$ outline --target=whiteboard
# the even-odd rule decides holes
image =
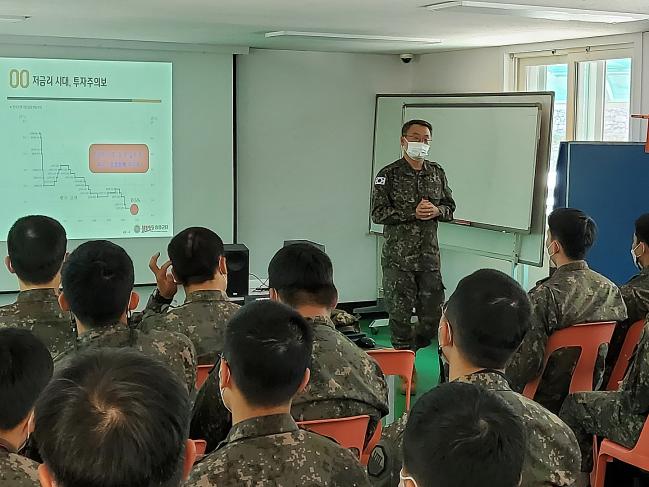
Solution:
[[[458,105],[437,106],[404,106],[404,120],[421,119],[430,122],[433,127],[431,145],[428,159],[437,162],[444,168],[457,205],[455,219],[470,222],[477,226],[507,229],[526,233],[530,231],[540,122],[540,106],[529,106],[487,105]]]

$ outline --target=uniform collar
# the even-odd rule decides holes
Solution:
[[[327,326],[335,329],[336,328],[333,322],[329,316],[318,316],[316,317],[312,317],[306,318],[308,322],[312,323],[315,326]]]
[[[482,386],[490,390],[506,391],[511,390],[511,388],[507,380],[501,372],[492,370],[482,370],[469,375],[463,376],[458,378],[453,382],[460,382],[469,383]]]
[[[648,267],[644,267],[639,273],[638,275],[641,276],[645,277],[649,276],[649,265]]]
[[[19,292],[17,298],[17,302],[22,304],[39,302],[49,302],[53,301],[58,303],[58,297],[55,289],[51,288],[45,289],[37,289],[27,290]]]
[[[114,324],[95,328],[87,328],[86,332],[78,336],[78,340],[84,342],[90,340],[96,339],[96,338],[110,334],[115,334],[124,333],[129,331],[129,326],[119,322]]]
[[[223,444],[231,443],[238,441],[277,434],[298,431],[299,429],[295,421],[290,414],[279,414],[277,415],[263,416],[249,419],[233,425],[226,439]]]
[[[13,454],[17,453],[17,450],[8,442],[2,438],[0,436],[0,454],[6,453],[9,454]]]
[[[555,271],[555,275],[560,272],[570,272],[584,270],[588,270],[589,268],[587,263],[583,260],[580,261],[572,262],[564,265],[560,267]]]
[[[420,171],[416,171],[404,157],[401,160],[406,169],[414,173],[422,173],[426,174],[431,172],[434,163],[425,159],[423,163],[422,168]]]
[[[186,297],[185,304],[193,302],[202,301],[228,301],[227,295],[224,291],[218,290],[200,290],[189,293]]]

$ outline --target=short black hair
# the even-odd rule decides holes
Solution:
[[[9,231],[7,239],[8,254],[13,268],[18,278],[24,282],[32,284],[44,284],[52,281],[60,270],[65,257],[67,246],[67,239],[65,229],[57,220],[46,216],[34,215],[20,218],[13,225]]]
[[[306,243],[297,243],[282,248],[275,254],[270,263],[268,269],[269,286],[277,291],[283,301],[293,307],[306,304],[313,304],[330,307],[334,307],[338,296],[337,290],[334,284],[332,263],[327,254],[313,245]]]
[[[133,262],[123,248],[111,242],[104,240],[85,242],[72,252],[64,265],[62,273],[62,283],[63,291],[72,312],[83,324],[92,327],[100,327],[115,324],[127,310],[134,283],[134,273]]]
[[[173,271],[176,278],[184,285],[199,284],[213,279],[219,264],[219,260],[224,254],[224,245],[222,240],[215,232],[203,227],[189,227],[173,237],[168,246],[168,254],[173,266]]]
[[[638,241],[649,245],[649,213],[645,213],[638,218],[635,222],[635,235]]]
[[[428,122],[424,120],[415,119],[407,122],[402,126],[402,130],[401,133],[404,137],[407,135],[408,131],[412,126],[417,125],[427,127],[431,133],[432,135],[432,129],[433,131],[432,125]]]
[[[267,300],[250,303],[238,311],[229,321],[226,328],[223,356],[229,365],[234,382],[249,403],[259,407],[270,407],[282,405],[290,401],[297,392],[305,373],[311,362],[313,335],[311,327],[302,316],[288,306]]]
[[[57,373],[36,404],[35,415],[35,436],[42,459],[51,471],[56,482],[63,487],[82,485],[100,487],[119,487],[127,485],[135,487],[175,487],[180,485],[185,448],[190,418],[190,401],[185,387],[165,365],[135,350],[110,348],[83,352],[74,356],[66,366]]]
[[[5,431],[13,430],[19,423],[25,419],[34,406],[38,397],[52,377],[53,369],[53,361],[48,350],[40,340],[27,330],[7,328],[0,330],[0,399],[0,430]]]
[[[581,210],[572,208],[557,208],[548,216],[548,224],[549,230],[553,238],[559,241],[567,257],[574,260],[583,260],[595,241],[597,233],[597,227],[593,219]]]
[[[403,444],[404,468],[418,483],[418,487],[470,487],[474,486],[505,487],[517,487],[520,481],[526,449],[526,435],[522,420],[508,403],[496,394],[477,385],[455,382],[440,385],[422,396],[414,405],[405,430]]]
[[[477,271],[461,280],[446,306],[446,316],[450,324],[455,342],[464,355],[477,367],[502,369],[520,345],[530,325],[531,315],[531,305],[527,294],[513,278],[499,271],[490,268]]]

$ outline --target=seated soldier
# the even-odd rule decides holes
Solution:
[[[310,373],[309,368],[313,344],[313,327],[295,311],[284,305],[267,301],[260,301],[247,305],[233,317],[227,325],[223,356],[219,364],[220,393],[226,406],[232,413],[233,426],[227,437],[193,472],[187,485],[206,487],[239,487],[245,479],[253,479],[261,485],[316,485],[326,487],[370,486],[366,474],[353,453],[325,437],[299,429],[291,415],[291,402],[294,396],[306,387]]]
[[[133,292],[134,280],[134,270],[132,260],[122,248],[108,241],[101,240],[88,242],[81,245],[71,253],[62,272],[63,289],[59,301],[62,309],[72,312],[76,320],[79,337],[72,348],[57,358],[56,363],[66,360],[75,353],[82,350],[109,347],[130,347],[160,360],[174,371],[187,387],[192,395],[195,388],[196,372],[196,363],[194,347],[188,338],[182,334],[155,330],[144,332],[129,324],[128,313],[137,306],[139,297]]]
[[[387,384],[377,363],[334,328],[329,316],[337,301],[337,291],[334,285],[332,263],[325,253],[311,244],[295,244],[283,248],[276,253],[269,265],[268,271],[271,299],[279,301],[292,307],[312,325],[314,336],[310,382],[307,387],[294,398],[291,410],[293,416],[297,421],[346,417],[367,414],[371,418],[368,434],[370,438],[382,417],[388,413]],[[220,399],[218,379],[218,370],[213,370],[199,393],[196,403],[191,432],[193,437],[207,439],[209,451],[223,440],[230,428],[231,420]]]
[[[155,329],[178,332],[190,338],[195,347],[199,364],[214,364],[223,346],[223,337],[227,320],[236,312],[239,306],[228,301],[226,293],[227,285],[227,268],[225,259],[223,242],[217,234],[206,228],[192,227],[181,232],[172,239],[168,246],[169,261],[159,267],[157,262],[159,254],[154,255],[149,266],[156,276],[157,288],[150,300],[144,314],[142,325],[143,330]],[[185,288],[185,302],[181,307],[169,307],[177,291],[177,281]]]
[[[26,443],[33,429],[33,409],[37,399],[51,378],[53,369],[52,359],[46,347],[27,330],[15,329],[1,329],[0,334],[0,484],[4,487],[38,487],[38,464],[18,454]]]
[[[526,335],[520,348],[508,366],[506,373],[514,390],[522,391],[526,384],[541,375],[545,350],[549,338],[554,332],[572,325],[593,322],[614,321],[619,322],[627,319],[626,308],[619,289],[607,278],[589,269],[584,258],[596,239],[596,224],[590,217],[580,210],[567,208],[553,210],[548,219],[547,249],[551,261],[557,268],[550,278],[540,282],[530,293],[533,311],[531,328]],[[558,412],[568,392],[572,372],[580,353],[578,348],[557,350],[549,359],[534,399],[554,413]],[[600,356],[596,369],[595,389],[600,387],[603,379],[605,358],[608,349],[605,345],[600,348]]]
[[[22,328],[32,331],[45,345],[54,357],[74,344],[75,336],[74,328],[69,314],[62,311],[58,303],[58,293],[60,285],[60,271],[66,255],[67,240],[65,230],[57,220],[44,216],[27,216],[16,221],[10,230],[7,239],[8,255],[5,260],[8,270],[18,277],[20,292],[15,303],[0,307],[0,328]]]
[[[403,448],[404,465],[400,477],[403,487],[510,487],[527,486],[521,475],[525,454],[526,433],[523,420],[504,399],[482,387],[463,383],[442,384],[421,397],[415,404],[405,430]]]
[[[36,404],[35,415],[35,434],[44,463],[39,468],[39,476],[42,487],[124,487],[179,487],[187,477],[196,456],[194,444],[188,437],[190,402],[184,384],[163,364],[135,351],[126,349],[105,349],[83,352],[75,356],[64,369],[59,370]]]
[[[503,372],[508,361],[516,351],[529,327],[531,308],[528,297],[519,284],[510,277],[498,271],[485,269],[476,272],[460,281],[456,289],[444,307],[439,329],[440,352],[448,364],[449,380],[479,385],[498,394],[522,417],[527,431],[526,450],[521,485],[527,487],[572,486],[579,473],[580,456],[574,434],[559,418],[535,402],[511,390]],[[386,428],[376,456],[372,455],[368,469],[375,485],[392,485],[385,482],[391,476],[397,476],[400,467],[399,454],[406,418],[402,418]],[[386,465],[382,470],[375,460],[381,457],[386,457]]]
[[[619,323],[614,332],[606,359],[606,373],[604,379],[604,384],[608,384],[608,380],[618,358],[629,327],[638,321],[644,320],[649,312],[649,214],[644,214],[636,220],[631,252],[634,263],[640,272],[626,284],[619,288],[627,308],[627,319]]]

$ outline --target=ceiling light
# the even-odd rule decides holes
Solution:
[[[14,23],[18,22],[22,22],[27,20],[31,17],[29,16],[14,16],[0,15],[0,22]]]
[[[438,44],[443,41],[437,39],[414,37],[399,37],[356,34],[347,34],[315,32],[285,31],[276,31],[274,32],[266,32],[265,38],[285,37],[298,37],[321,38],[337,40],[358,40],[371,41],[394,42],[403,42],[429,44]]]
[[[575,21],[612,24],[645,20],[649,20],[649,14],[619,12],[545,6],[513,4],[467,0],[455,0],[429,5],[424,8],[432,11],[447,10],[460,10],[467,13],[484,13],[514,16],[561,21]]]

